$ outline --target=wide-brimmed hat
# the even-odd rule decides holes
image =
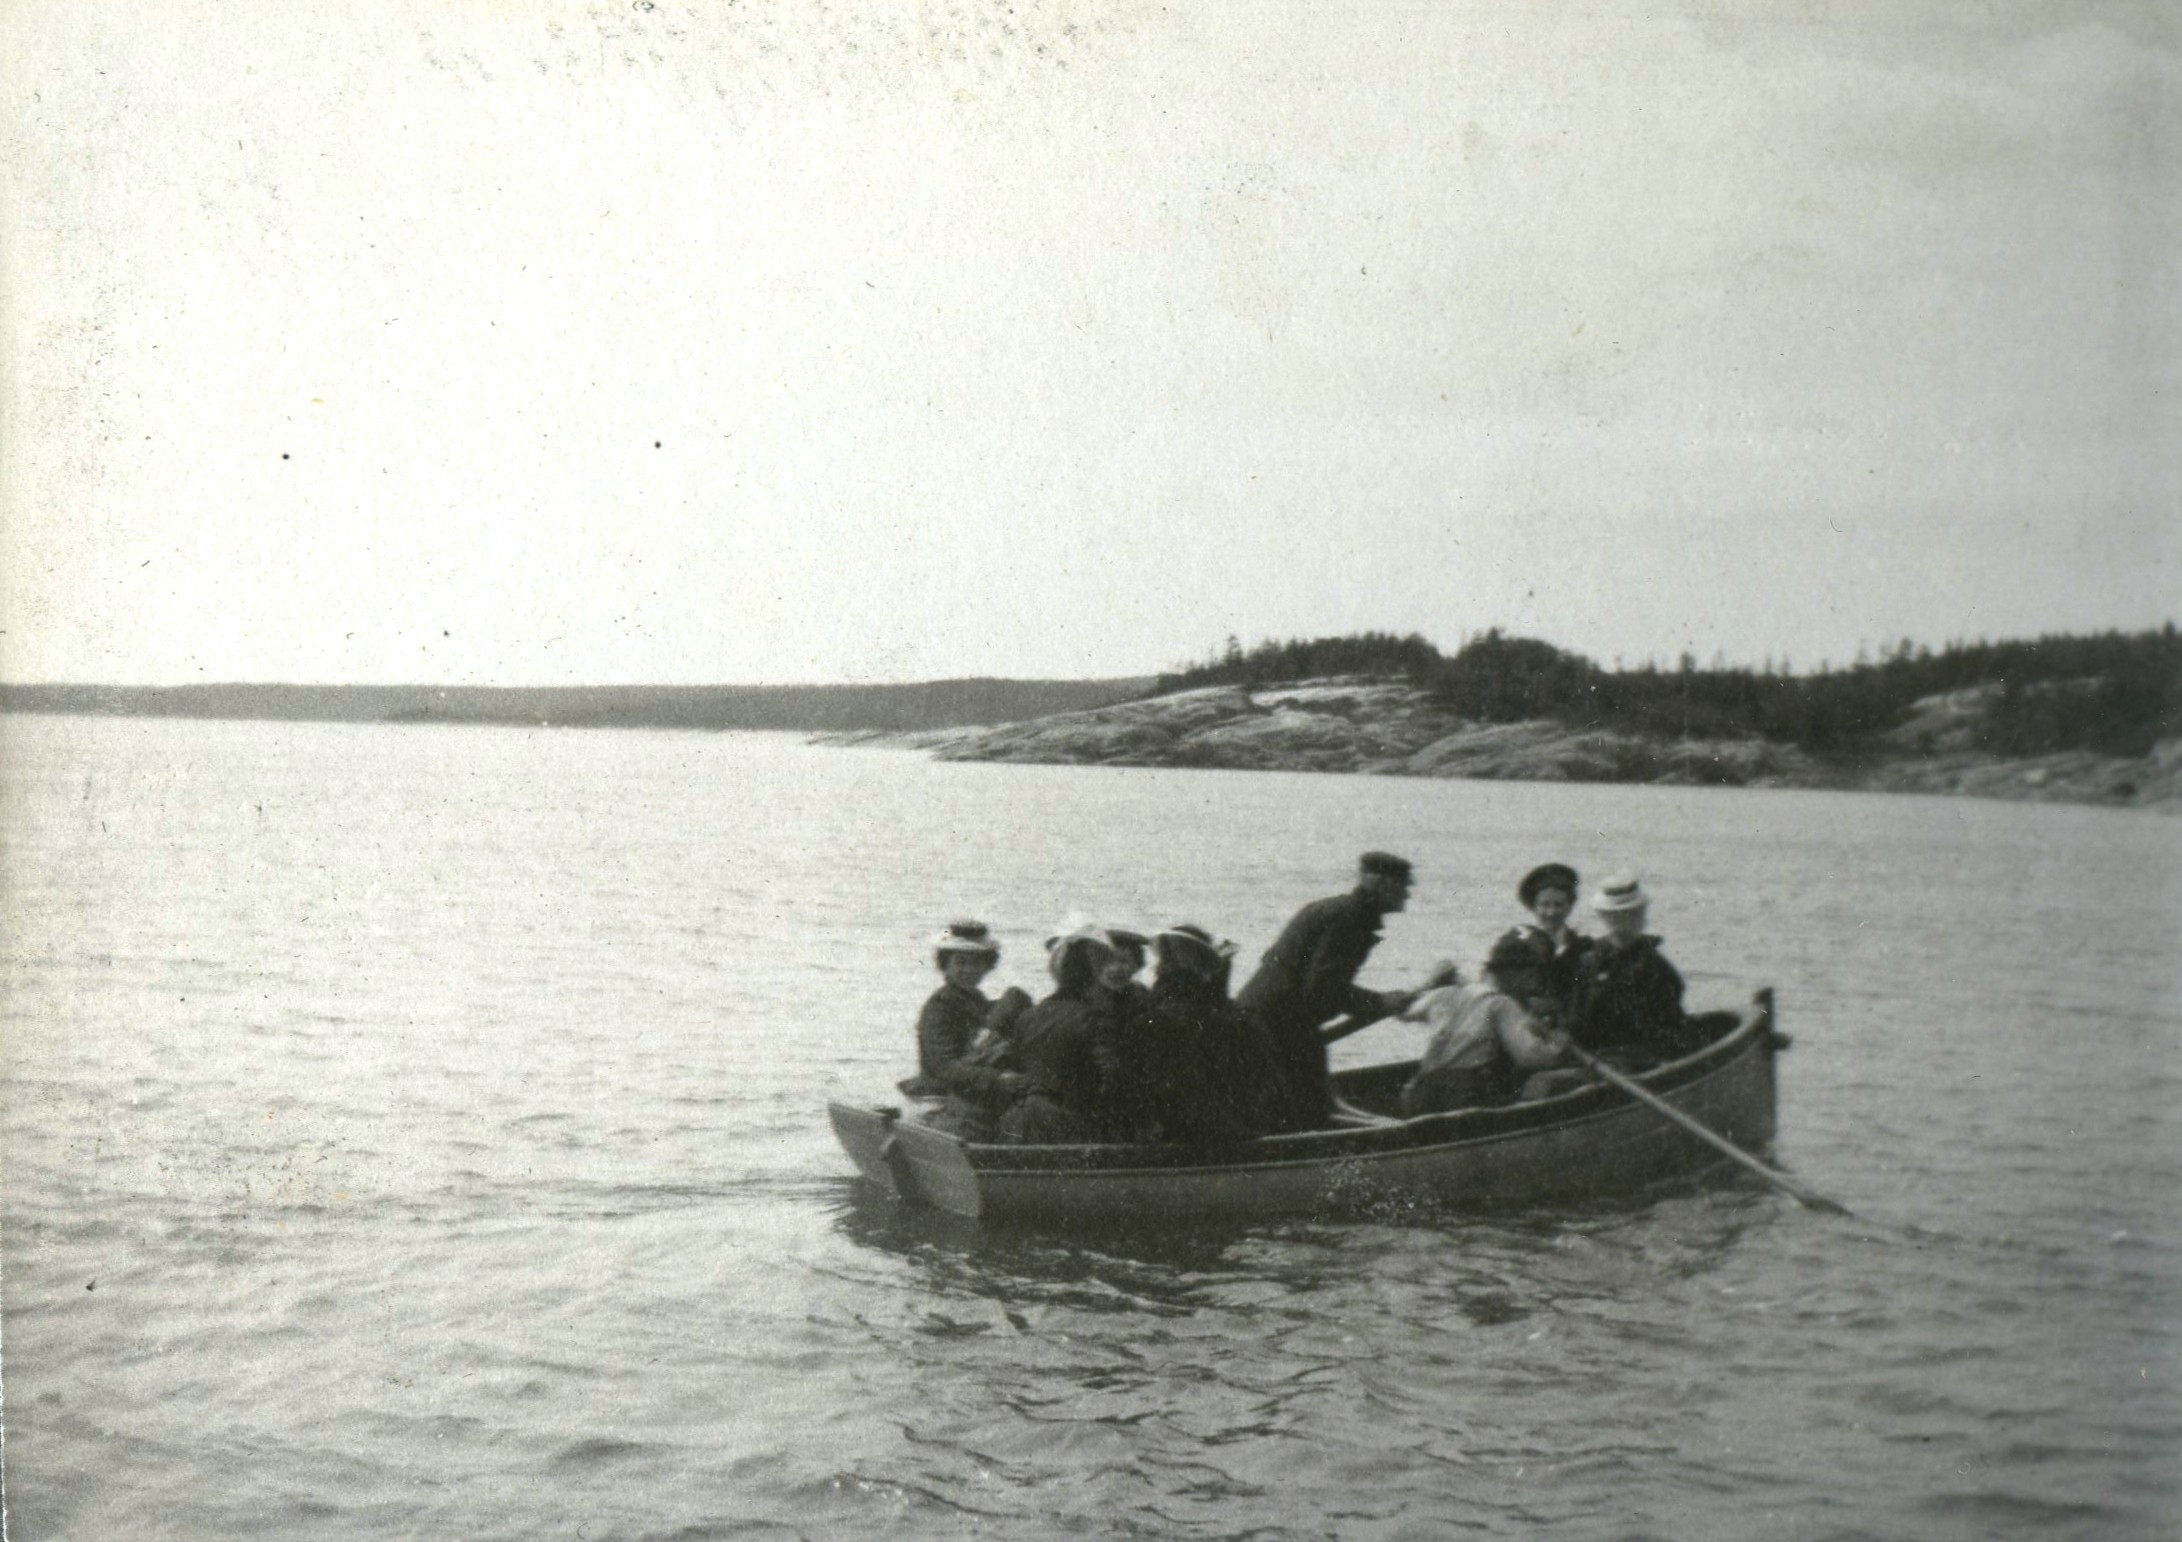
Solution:
[[[935,956],[943,959],[947,954],[960,953],[981,955],[994,959],[1000,956],[1000,948],[986,923],[974,920],[958,920],[949,923],[934,941]]]
[[[1049,970],[1058,985],[1065,991],[1086,986],[1116,953],[1107,933],[1101,928],[1085,925],[1056,934],[1046,940]]]
[[[1101,925],[1072,915],[1057,926],[1053,935],[1046,937],[1044,946],[1050,952],[1064,945],[1089,940],[1111,952],[1134,951],[1141,953],[1147,949],[1152,939],[1146,934],[1126,928]]]
[[[1643,909],[1648,903],[1648,895],[1644,892],[1638,877],[1632,873],[1621,873],[1601,882],[1592,902],[1592,908],[1601,915],[1622,913]]]
[[[1229,967],[1239,948],[1231,941],[1217,940],[1204,928],[1185,922],[1160,932],[1151,940],[1163,964],[1172,963],[1202,978],[1212,978]]]
[[[1518,888],[1519,902],[1527,908],[1532,907],[1538,894],[1549,888],[1565,890],[1573,901],[1579,885],[1579,875],[1575,869],[1563,863],[1547,863],[1534,868],[1521,879]]]

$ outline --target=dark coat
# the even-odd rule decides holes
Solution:
[[[1333,1108],[1326,1049],[1318,1031],[1323,1023],[1345,1013],[1367,1023],[1386,1015],[1377,994],[1355,986],[1355,979],[1380,939],[1384,912],[1373,897],[1362,889],[1309,904],[1292,918],[1235,999],[1262,1024],[1287,1085],[1288,1115],[1282,1122],[1284,1128],[1307,1128],[1323,1123]]]
[[[1655,1064],[1688,1051],[1690,1037],[1682,1004],[1684,981],[1660,951],[1660,938],[1646,935],[1619,949],[1601,940],[1590,942],[1580,958],[1567,1026],[1570,1037],[1579,1048],[1628,1068]]]
[[[950,983],[943,984],[925,1003],[917,1020],[918,1072],[916,1082],[933,1093],[946,1090],[946,1074],[966,1055],[993,1004],[982,992]]]
[[[1012,987],[990,1006],[973,1041],[955,1059],[941,1066],[935,1076],[920,1074],[899,1084],[911,1096],[945,1095],[941,1108],[923,1117],[928,1124],[969,1141],[993,1140],[998,1120],[1022,1092],[1023,1081],[1018,1068],[1016,1030],[1028,1007],[1028,996]],[[920,1056],[925,1044],[926,1016],[919,1016]],[[946,990],[927,1003],[927,1016]]]
[[[1107,1013],[1088,996],[1055,994],[1043,999],[1022,1018],[1015,1031],[1014,1060],[1023,1080],[1022,1095],[999,1121],[999,1139],[1012,1143],[1065,1144],[1098,1141],[1103,1137],[1108,1100],[1106,1063],[1110,1054]]]
[[[1100,1100],[1096,1118],[1105,1139],[1124,1142],[1157,1138],[1152,1131],[1157,1119],[1149,1083],[1148,1052],[1151,994],[1133,980],[1116,992],[1095,984],[1086,997],[1096,1012],[1092,1022],[1093,1055],[1099,1070]]]
[[[1543,928],[1533,923],[1523,923],[1512,929],[1495,943],[1494,952],[1512,943],[1521,946],[1535,961],[1547,994],[1565,1010],[1575,994],[1583,953],[1592,944],[1590,939],[1570,928],[1565,928],[1559,946]]]
[[[1270,1044],[1258,1019],[1229,1000],[1219,985],[1197,979],[1162,977],[1153,987],[1131,1047],[1134,1084],[1139,1090],[1139,1138],[1194,1144],[1222,1144],[1243,1141],[1271,1131],[1278,1124],[1285,1085]]]

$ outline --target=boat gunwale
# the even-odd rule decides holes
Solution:
[[[1487,1146],[1553,1131],[1577,1130],[1640,1106],[1621,1091],[1603,1082],[1522,1104],[1427,1114],[1370,1126],[1294,1132],[1222,1147],[1145,1144],[1016,1145],[966,1142],[944,1132],[917,1127],[919,1135],[955,1145],[978,1177],[1064,1178],[1077,1175],[1231,1173],[1323,1165],[1329,1162]],[[1759,990],[1735,1027],[1711,1044],[1636,1078],[1649,1091],[1667,1096],[1698,1086],[1729,1070],[1751,1053],[1774,1053],[1772,993]],[[1416,1062],[1390,1062],[1336,1074],[1336,1081],[1361,1074],[1385,1074]]]

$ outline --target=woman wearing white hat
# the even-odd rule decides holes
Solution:
[[[918,1075],[900,1084],[904,1092],[913,1096],[936,1096],[949,1090],[949,1073],[963,1060],[994,1005],[978,987],[999,961],[1000,949],[985,922],[963,919],[950,923],[934,942],[934,961],[944,981],[922,1007],[917,1023]]]
[[[1601,883],[1591,904],[1606,931],[1587,945],[1577,969],[1568,1032],[1576,1045],[1621,1070],[1640,1070],[1683,1053],[1687,1049],[1682,977],[1660,951],[1660,939],[1645,932],[1649,899],[1635,874],[1619,874]]]
[[[998,1123],[997,1139],[1010,1144],[1073,1144],[1098,1141],[1104,1137],[1104,1117],[1111,1094],[1111,1046],[1106,1013],[1096,996],[1101,975],[1114,963],[1117,947],[1105,929],[1086,927],[1048,940],[1049,967],[1056,989],[1022,1016],[1014,1031],[1014,1056],[1022,1078],[1022,1091]]]

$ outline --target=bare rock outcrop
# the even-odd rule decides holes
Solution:
[[[1990,687],[1922,700],[1911,720],[1888,736],[1879,752],[1853,761],[1824,761],[1794,746],[1756,739],[1665,739],[1543,720],[1489,725],[1457,718],[1406,681],[1342,677],[1260,688],[1211,687],[986,728],[952,729],[913,736],[942,760],[1317,771],[1457,778],[1769,787],[1846,787],[2013,798],[2182,807],[2182,741],[2168,740],[2146,757],[2122,759],[2079,751],[2030,759],[2007,760],[1974,749],[1994,695]]]

